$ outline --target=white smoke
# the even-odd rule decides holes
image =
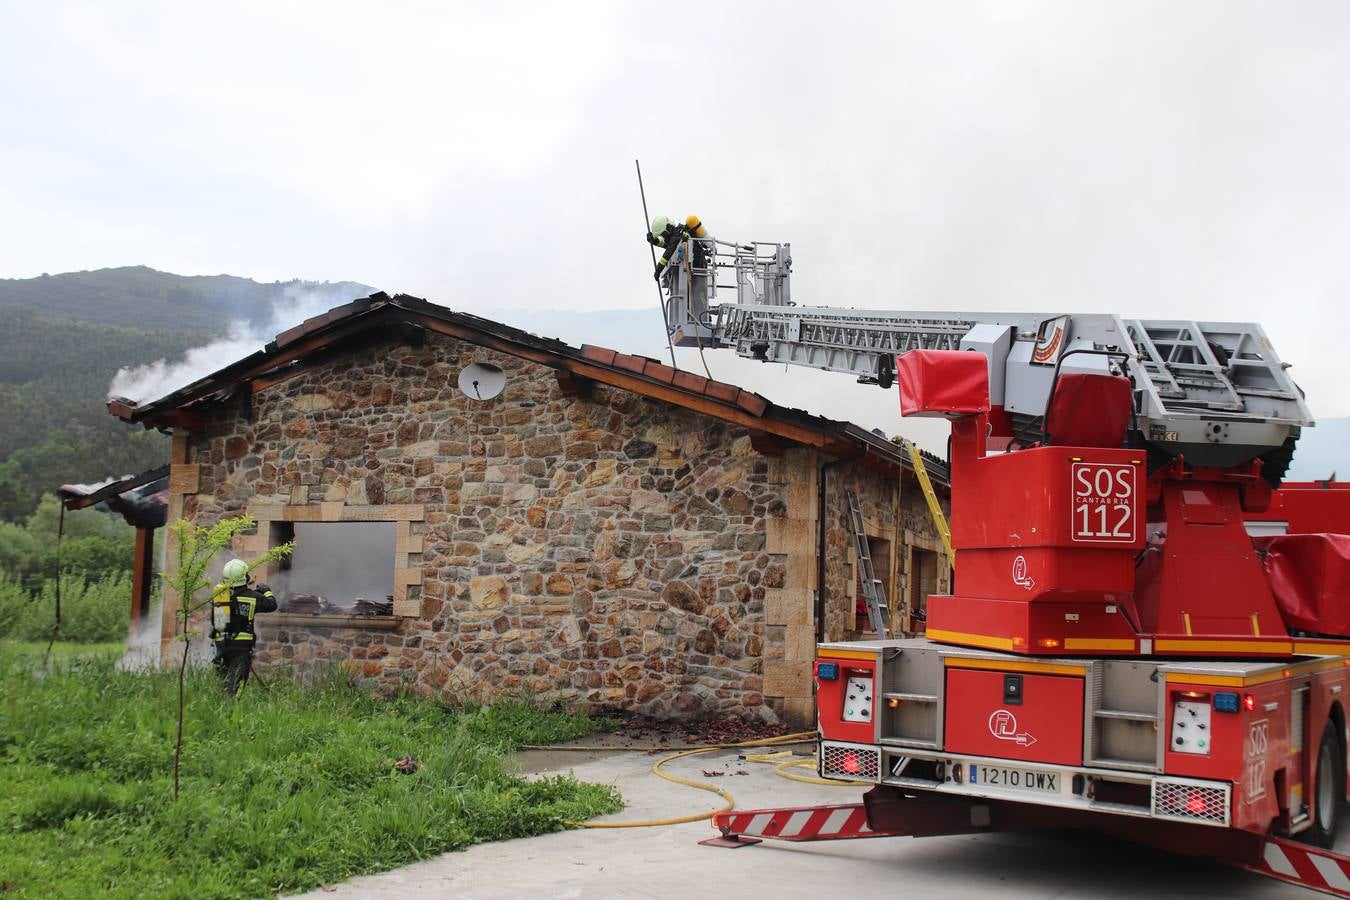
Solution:
[[[384,602],[393,591],[392,574],[394,565],[396,533],[393,523],[381,522],[296,523],[294,537],[296,546],[287,568],[272,576],[269,582],[283,603],[300,595],[317,595],[336,606],[351,606],[358,597],[374,602]]]
[[[130,671],[153,670],[159,668],[161,656],[162,613],[162,600],[157,597],[152,602],[147,615],[132,624],[129,629],[126,649],[118,664],[119,669]]]
[[[118,477],[110,477],[96,483],[70,483],[61,485],[61,490],[83,495],[89,495],[115,482],[131,478],[130,474]]]
[[[108,390],[109,396],[127,398],[140,404],[157,399],[196,382],[226,366],[259,350],[279,333],[354,298],[311,287],[288,286],[273,307],[269,321],[261,327],[240,319],[232,322],[225,337],[200,347],[189,349],[182,359],[172,362],[162,359],[148,365],[118,370]]]

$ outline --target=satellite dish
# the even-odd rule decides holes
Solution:
[[[503,370],[495,365],[484,363],[473,363],[463,369],[458,377],[458,386],[467,397],[473,400],[485,401],[497,397],[504,390],[506,379]]]

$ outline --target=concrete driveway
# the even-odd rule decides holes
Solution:
[[[1088,835],[1072,834],[997,834],[916,839],[888,838],[807,844],[770,843],[732,850],[698,846],[697,841],[714,835],[708,822],[662,827],[572,831],[479,846],[305,895],[314,898],[537,898],[795,897],[1042,898],[1309,898],[1305,890],[1221,866]],[[670,817],[717,807],[716,796],[661,780],[648,771],[661,754],[538,751],[521,755],[522,769],[534,772],[572,771],[581,780],[616,784],[629,806],[608,820],[620,821]],[[776,776],[770,765],[740,762],[733,750],[682,759],[665,767],[674,774],[700,779],[730,790],[740,808],[857,801],[862,789],[799,784]],[[704,778],[704,770],[729,774]]]

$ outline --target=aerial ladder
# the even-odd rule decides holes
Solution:
[[[950,549],[961,562],[953,594],[930,596],[926,636],[820,644],[815,667],[821,777],[873,785],[860,804],[718,814],[719,845],[738,846],[766,837],[788,840],[961,833],[1022,828],[1083,827],[1180,852],[1206,856],[1350,898],[1350,860],[1331,851],[1347,784],[1347,687],[1350,681],[1350,492],[1281,485],[1301,429],[1315,424],[1302,395],[1260,325],[1057,312],[1019,313],[851,309],[798,305],[791,294],[791,245],[687,236],[659,276],[671,342],[686,347],[731,349],[743,357],[848,374],[860,382],[898,391],[902,415],[941,416],[952,421]]]

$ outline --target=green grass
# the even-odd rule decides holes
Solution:
[[[173,801],[171,773],[176,689],[173,673],[119,673],[107,657],[73,657],[41,670],[32,657],[0,642],[0,892],[20,897],[252,897],[306,889],[482,842],[542,833],[621,807],[614,790],[564,777],[528,781],[510,773],[504,757],[519,746],[587,735],[595,727],[585,716],[543,712],[521,702],[460,711],[411,695],[384,700],[350,684],[337,669],[302,683],[286,677],[271,678],[269,691],[250,683],[235,702],[225,702],[211,672],[193,673],[189,680],[182,797]],[[416,774],[398,774],[391,763],[407,753],[421,761]]]
[[[127,645],[123,642],[79,643],[64,641],[56,641],[52,646],[50,656],[52,660],[66,661],[89,658],[117,660],[124,652]],[[11,655],[16,659],[24,659],[40,663],[46,654],[48,645],[46,641],[19,641],[7,639],[0,639],[0,653]]]

